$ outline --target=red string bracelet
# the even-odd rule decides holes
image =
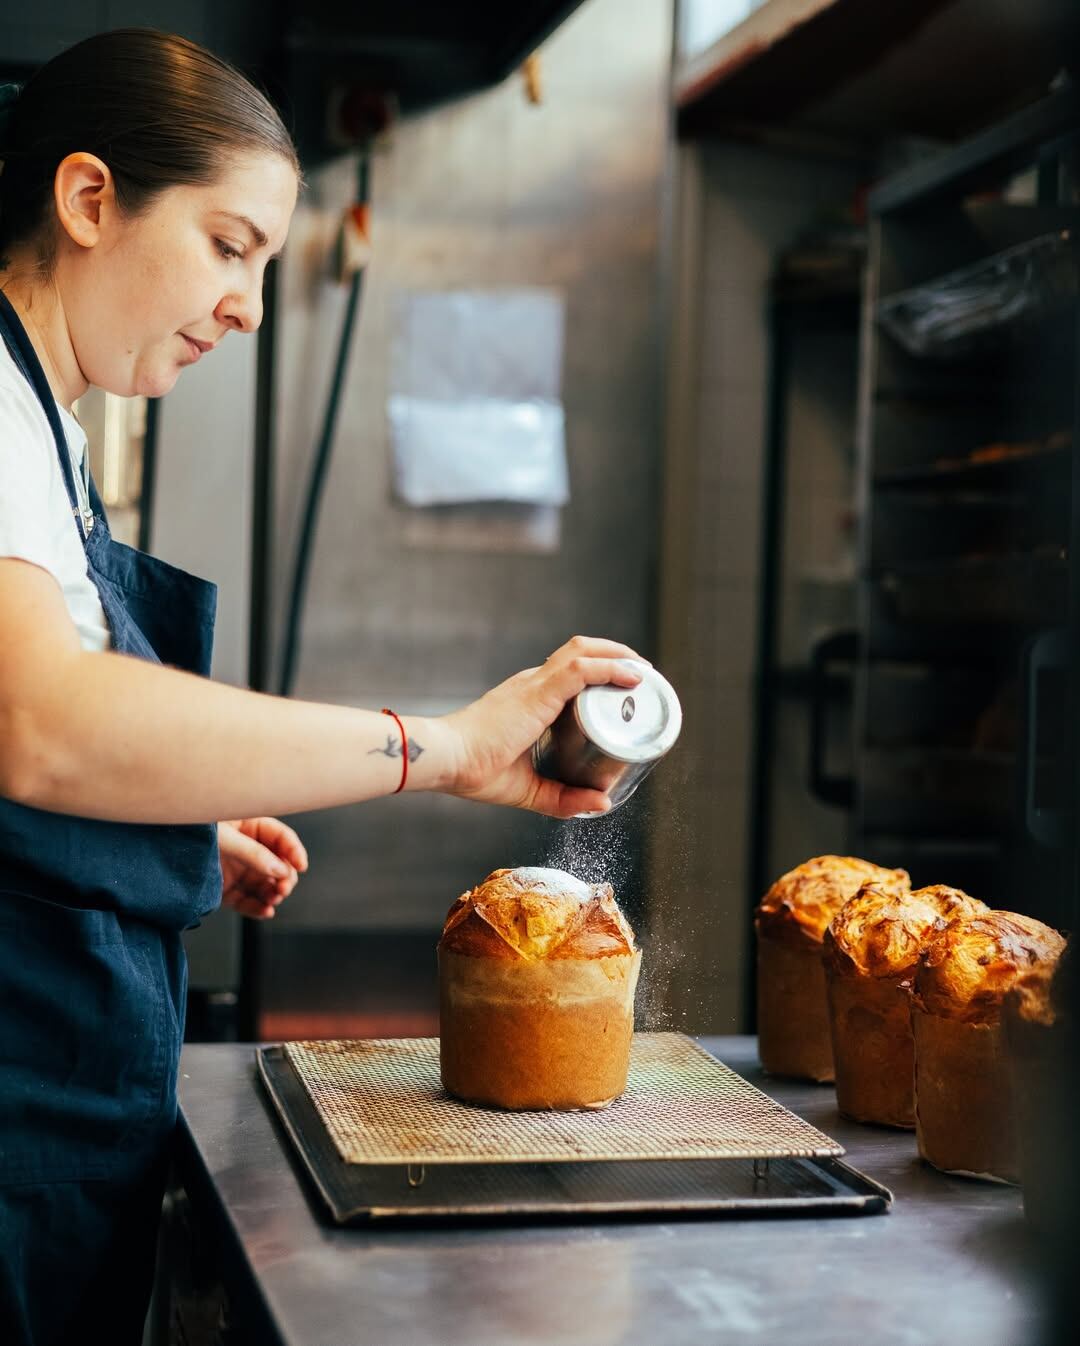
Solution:
[[[402,773],[400,782],[397,788],[393,793],[400,793],[405,787],[408,775],[409,757],[409,748],[407,736],[404,726],[399,716],[393,710],[383,707],[381,713],[391,716],[396,722],[401,733],[402,743]]]

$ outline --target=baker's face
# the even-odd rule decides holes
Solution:
[[[208,185],[173,187],[159,194],[142,214],[132,217],[103,211],[101,232],[93,247],[80,250],[66,276],[64,303],[76,358],[87,382],[122,396],[161,396],[171,389],[184,368],[205,357],[228,332],[254,332],[262,321],[262,287],[266,265],[283,246],[297,197],[297,176],[289,161],[275,154],[256,154],[230,160],[216,181]]]

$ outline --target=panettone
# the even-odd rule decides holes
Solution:
[[[910,979],[926,943],[955,917],[988,910],[983,903],[952,887],[936,885],[905,893],[887,892],[869,883],[842,907],[825,934],[823,954],[836,1076],[838,1108],[854,1120],[907,1128],[915,1126],[914,1055],[909,1003]]]
[[[453,903],[439,943],[441,1068],[443,1087],[465,1101],[511,1109],[594,1109],[608,1106],[626,1088],[640,950],[608,884],[588,884],[556,869],[501,869]]]
[[[1019,977],[1003,999],[1001,1020],[1013,1100],[1013,1114],[1025,1214],[1031,1224],[1042,1231],[1056,1231],[1063,1228],[1074,1185],[1067,1177],[1076,1164],[1077,1100],[1072,1097],[1069,1082],[1077,1049],[1076,1026],[1069,998],[1069,979],[1075,975],[1076,943],[1070,939],[1058,960],[1041,962]]]
[[[833,1063],[821,953],[824,932],[841,907],[865,882],[872,882],[883,891],[902,893],[911,887],[906,871],[885,869],[858,858],[827,855],[811,859],[779,878],[766,893],[754,914],[757,937],[757,1004],[759,1051],[763,1067],[771,1073],[824,1082],[833,1080]]]
[[[1032,918],[1006,911],[989,911],[954,921],[931,942],[922,955],[913,983],[912,1022],[915,1044],[915,1073],[918,1151],[931,1164],[947,1171],[1016,1182],[1020,1174],[1010,1075],[1001,1021],[1004,998],[1026,974],[1057,961],[1065,942],[1055,930]],[[1038,1003],[1038,989],[1031,985],[1032,1006]]]

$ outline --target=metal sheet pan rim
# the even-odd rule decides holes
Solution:
[[[726,1199],[703,1198],[698,1202],[686,1202],[677,1200],[633,1199],[600,1203],[566,1202],[558,1206],[533,1204],[522,1202],[470,1206],[467,1211],[448,1211],[445,1206],[433,1205],[425,1207],[377,1206],[357,1207],[345,1212],[344,1219],[349,1222],[360,1219],[379,1220],[511,1219],[523,1216],[544,1216],[552,1219],[575,1215],[584,1216],[640,1214],[650,1212],[661,1214],[703,1215],[727,1212],[743,1215],[758,1213],[799,1212],[821,1214],[823,1201],[815,1198],[764,1198],[743,1200],[736,1206]],[[845,1210],[872,1213],[877,1209],[886,1210],[890,1203],[881,1197],[852,1195],[827,1198],[829,1211]]]
[[[289,1099],[275,1078],[275,1069],[287,1069],[308,1126],[319,1123],[317,1113],[279,1048],[264,1048],[256,1051],[257,1073],[274,1112],[293,1145],[295,1153],[334,1222],[341,1226],[493,1221],[529,1218],[556,1222],[567,1217],[596,1218],[654,1214],[672,1216],[754,1216],[814,1214],[859,1215],[888,1213],[894,1200],[890,1190],[834,1157],[785,1156],[807,1164],[818,1173],[840,1174],[830,1182],[834,1189],[847,1182],[847,1189],[826,1196],[738,1198],[705,1196],[691,1201],[646,1196],[598,1203],[565,1199],[558,1203],[508,1200],[496,1203],[476,1201],[467,1206],[390,1204],[384,1201],[359,1202],[335,1190],[334,1170],[345,1180],[368,1169],[391,1167],[348,1164],[341,1160],[323,1132],[317,1132],[315,1144],[304,1134],[305,1118],[295,1116]],[[319,1139],[328,1150],[329,1172],[323,1174],[316,1150]]]

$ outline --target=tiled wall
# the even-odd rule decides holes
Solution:
[[[822,208],[845,199],[852,186],[849,170],[727,143],[682,146],[679,157],[671,320],[666,494],[661,597],[661,658],[683,697],[684,735],[658,798],[650,867],[653,939],[660,953],[656,1002],[677,1027],[730,1032],[741,1025],[751,900],[746,873],[754,667],[759,573],[768,354],[766,303],[768,281],[778,254],[795,240]],[[835,441],[827,432],[819,437],[826,456]],[[812,489],[801,505],[812,510]]]

